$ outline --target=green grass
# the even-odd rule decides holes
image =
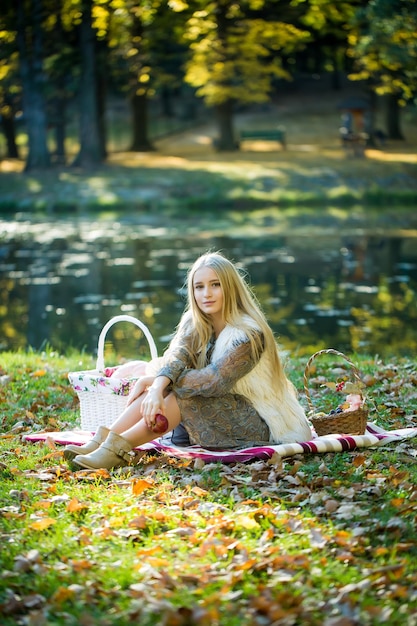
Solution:
[[[309,455],[240,464],[204,464],[148,453],[136,467],[110,472],[74,472],[64,463],[61,446],[26,443],[21,436],[37,430],[66,430],[79,424],[78,400],[67,382],[67,371],[93,368],[93,360],[89,355],[73,353],[63,356],[47,350],[43,353],[3,353],[1,361],[0,512],[0,612],[2,626],[25,624],[117,626],[138,623],[145,625],[253,626],[260,624],[298,624],[319,626],[351,616],[352,623],[369,624],[412,625],[417,606],[415,560],[417,556],[415,533],[417,466],[417,439],[381,447],[334,454]],[[353,357],[366,382],[366,393],[372,400],[371,419],[388,428],[416,425],[417,402],[417,360],[396,358],[386,364],[373,357]],[[319,384],[350,374],[331,356],[310,376],[311,392],[319,406],[330,403]],[[300,391],[306,359],[297,356],[290,361],[289,374]]]

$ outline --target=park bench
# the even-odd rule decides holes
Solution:
[[[354,156],[364,156],[364,152],[369,139],[369,135],[363,132],[359,132],[355,133],[345,127],[340,127],[340,135],[343,147],[346,151]]]
[[[285,130],[282,128],[278,128],[274,129],[268,129],[240,130],[240,141],[253,140],[257,140],[279,142],[284,150],[286,147],[286,143]]]

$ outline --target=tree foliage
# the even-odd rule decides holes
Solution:
[[[9,157],[17,156],[15,118],[17,111],[23,108],[29,147],[27,166],[49,167],[50,129],[55,133],[55,159],[64,163],[68,113],[76,98],[80,104],[78,141],[80,148],[77,162],[99,162],[106,154],[106,106],[108,93],[125,96],[131,106],[131,148],[137,150],[152,147],[147,135],[147,101],[157,96],[168,115],[170,94],[185,87],[217,113],[221,145],[228,149],[236,147],[232,124],[235,103],[260,103],[270,101],[278,82],[290,79],[302,62],[334,73],[336,86],[337,74],[345,70],[346,50],[355,66],[350,78],[367,82],[378,94],[393,94],[398,102],[405,103],[415,96],[417,77],[417,6],[415,0],[244,0],[237,2],[222,0],[89,0],[4,0],[0,23],[0,43],[3,49],[0,64],[0,114]]]
[[[355,15],[354,29],[350,35],[349,40],[351,46],[350,53],[356,62],[357,71],[351,74],[350,78],[356,80],[369,80],[378,94],[395,94],[402,104],[416,96],[417,84],[417,3],[413,0],[370,0],[367,5]]]
[[[353,18],[356,10],[368,2],[368,0],[339,0],[337,3],[332,0],[291,0],[294,6],[305,6],[305,13],[301,19],[303,23],[318,31],[331,31],[338,35],[345,31],[348,26],[348,22]]]
[[[290,74],[283,66],[281,54],[288,54],[305,43],[309,39],[309,34],[293,25],[280,21],[268,21],[260,17],[253,17],[248,13],[255,5],[259,9],[263,7],[263,3],[243,2],[239,4],[217,1],[198,7],[187,22],[184,38],[190,42],[190,57],[187,63],[186,79],[192,86],[197,88],[197,95],[203,97],[208,105],[220,104],[232,99],[241,102],[264,102],[268,100],[272,89],[274,78],[290,79]]]
[[[19,67],[18,62],[18,54],[16,48],[16,32],[12,25],[12,21],[11,17],[12,13],[10,6],[4,6],[3,10],[0,16],[0,45],[2,50],[2,54],[0,58],[0,113],[3,132],[5,136],[7,147],[7,155],[11,158],[17,158],[19,155],[15,137],[15,116],[18,111],[21,94],[21,88],[18,76]]]

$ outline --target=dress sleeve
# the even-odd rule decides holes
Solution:
[[[159,370],[155,376],[165,376],[171,380],[171,382],[175,384],[178,378],[182,372],[191,366],[190,353],[186,345],[182,344],[169,351],[163,358],[164,365]]]
[[[186,398],[194,396],[213,397],[218,397],[230,392],[237,381],[251,371],[259,359],[255,359],[252,353],[250,341],[244,341],[235,344],[232,348],[225,353],[221,358],[201,369],[186,369],[178,377],[173,386],[174,393],[180,398]]]

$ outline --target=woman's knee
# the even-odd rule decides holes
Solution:
[[[177,400],[175,395],[171,391],[164,400],[166,409],[167,417],[171,417],[180,421],[181,417],[180,411]]]

